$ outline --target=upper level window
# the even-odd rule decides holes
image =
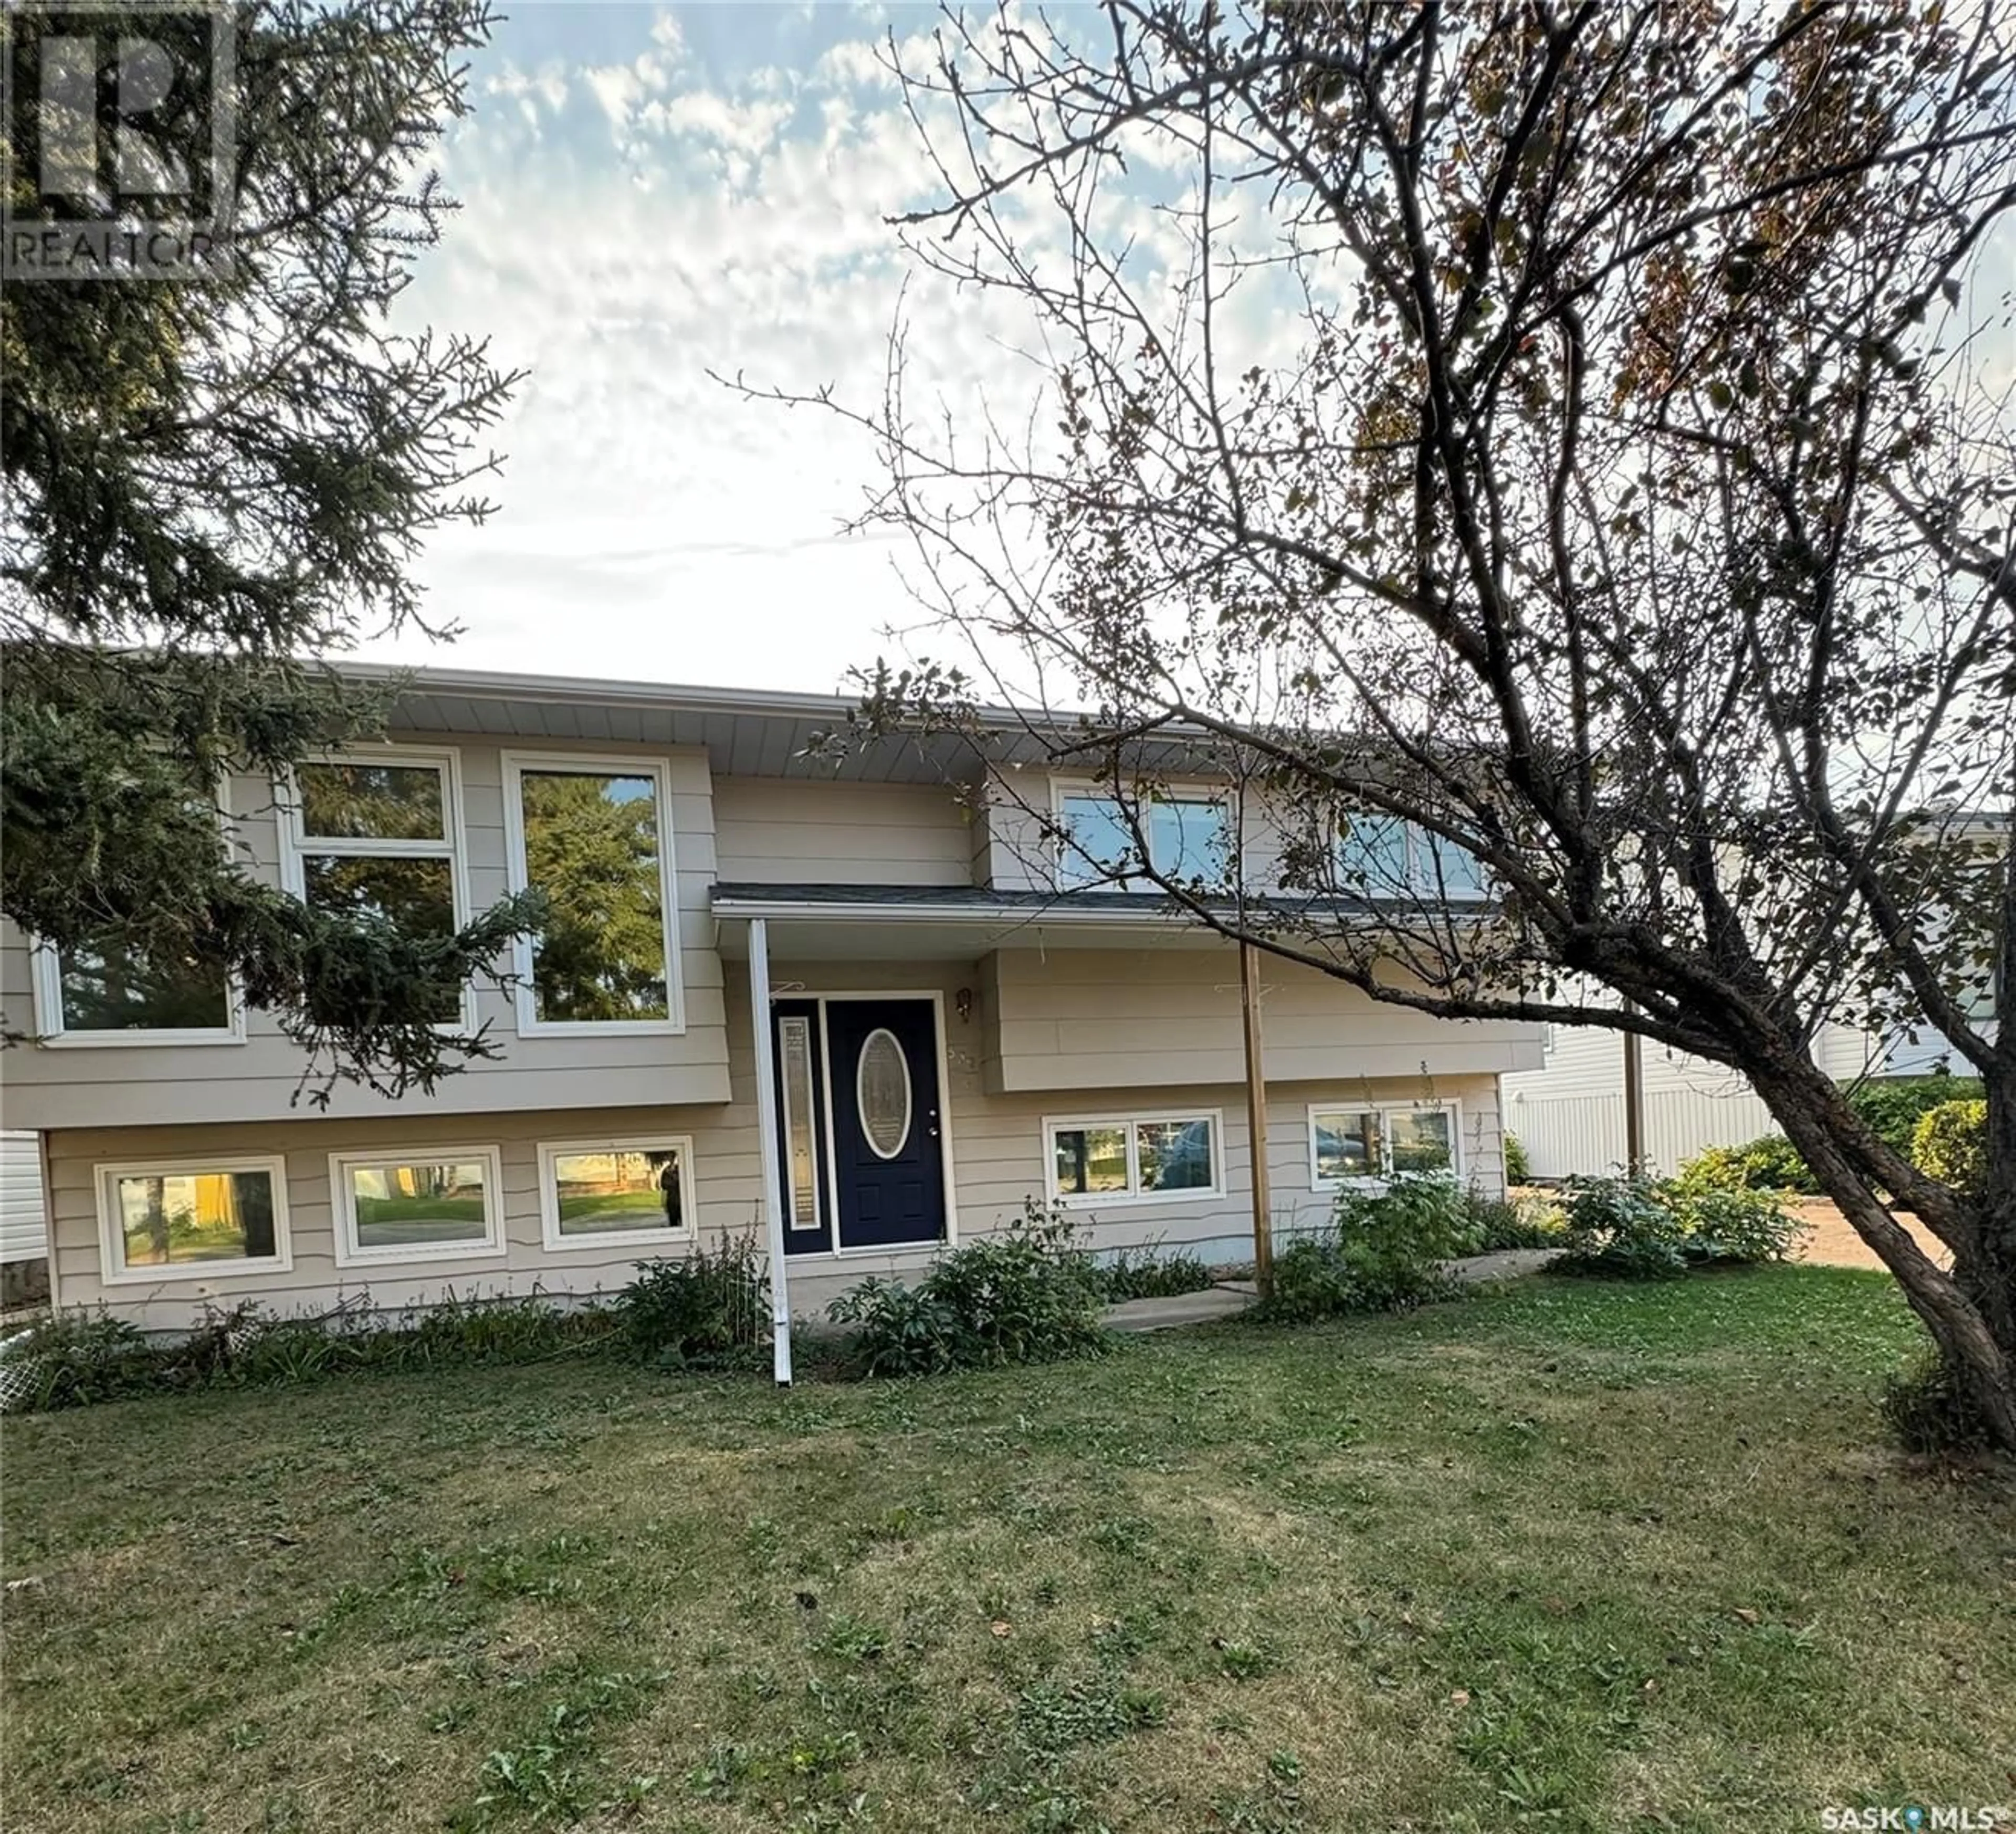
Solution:
[[[153,951],[124,930],[110,927],[72,947],[38,944],[34,950],[32,973],[39,1033],[44,1043],[72,1045],[171,1045],[242,1042],[243,1034],[234,991],[223,969],[188,955]],[[218,797],[193,793],[192,808],[217,812],[222,840],[222,811]]]
[[[1484,865],[1467,850],[1409,822],[1384,812],[1362,811],[1348,815],[1342,823],[1336,853],[1339,889],[1372,897],[1477,898],[1485,895],[1486,887]]]
[[[671,1032],[681,1027],[668,776],[663,764],[646,759],[599,760],[556,757],[507,759],[506,793],[514,886],[544,893],[549,908],[542,933],[520,949],[520,1030],[524,1032],[625,1027]]]
[[[313,908],[386,923],[404,937],[452,936],[465,918],[457,775],[452,753],[426,750],[387,751],[305,762],[297,767],[284,821],[283,875],[289,889]],[[466,992],[445,996],[437,1017],[441,1023],[471,1023]]]
[[[127,941],[118,931],[107,931],[75,948],[38,947],[34,973],[44,1041],[67,1044],[138,1044],[170,1045],[239,1041],[242,1037],[230,987],[222,969],[185,958],[163,958]]]
[[[1126,808],[1115,796],[1093,789],[1065,788],[1058,792],[1057,811],[1060,829],[1059,884],[1064,890],[1105,884],[1129,890],[1154,891],[1154,883],[1140,876],[1143,863]],[[1217,879],[1224,872],[1227,858],[1226,804],[1215,796],[1177,794],[1143,797],[1132,810],[1147,844],[1147,864],[1166,879]]]

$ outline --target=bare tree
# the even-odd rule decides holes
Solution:
[[[884,401],[866,412],[889,474],[869,514],[915,534],[924,596],[979,660],[871,674],[870,721],[959,721],[1003,687],[1088,710],[1030,720],[1031,741],[1102,776],[1121,801],[1133,857],[1101,865],[1150,878],[1205,921],[1399,1004],[1440,1014],[1607,1025],[1734,1066],[1748,1077],[1826,1189],[1897,1278],[2003,1445],[2016,1448],[2016,886],[2008,843],[2016,657],[2016,429],[2009,409],[2009,319],[1984,298],[1984,254],[2016,200],[2016,67],[2007,8],[1688,4],[1154,5],[1113,0],[1095,15],[947,16],[931,39],[890,53],[944,195],[901,225],[916,262],[1030,318],[1049,394],[1021,431],[916,401],[900,325]],[[1978,1191],[1931,1179],[1877,1138],[1814,1060],[1816,1034],[1830,1019],[1935,1027],[1987,1086],[1990,1171]],[[1204,757],[1237,782],[1273,834],[1237,836],[1211,870],[1157,858],[1147,829],[1158,784]],[[1946,1271],[1892,1217],[1888,1192],[1952,1251]]]

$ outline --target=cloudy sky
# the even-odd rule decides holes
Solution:
[[[466,634],[442,659],[468,666],[697,682],[826,689],[891,644],[878,634],[909,613],[893,541],[841,535],[875,473],[867,443],[820,414],[747,404],[709,378],[710,371],[798,388],[829,383],[872,404],[907,265],[882,217],[930,194],[915,135],[874,53],[893,27],[899,39],[930,30],[929,9],[824,5],[606,5],[520,0],[471,72],[474,110],[443,148],[442,176],[464,206],[409,297],[415,311],[436,325],[489,334],[498,359],[531,370],[497,441],[508,461],[492,491],[501,512],[481,530],[444,531],[423,566],[433,615],[458,620]],[[905,310],[936,370],[1010,399],[1032,387],[1031,366],[969,308],[914,285]],[[431,653],[416,638],[375,653],[418,662]]]
[[[1012,421],[1034,400],[1039,373],[1008,303],[956,297],[905,257],[884,217],[937,196],[883,55],[891,34],[913,60],[937,19],[931,7],[828,0],[669,6],[509,0],[509,17],[471,70],[472,113],[441,149],[442,176],[465,205],[409,295],[412,312],[435,325],[489,336],[498,360],[531,372],[497,437],[508,462],[491,489],[500,512],[484,528],[444,530],[423,565],[433,614],[464,628],[450,653],[410,636],[370,653],[387,660],[686,682],[830,689],[877,654],[934,649],[901,577],[907,543],[841,532],[877,476],[868,442],[830,415],[740,400],[709,372],[801,391],[826,386],[869,408],[879,403],[887,332],[901,307],[920,393],[970,416],[982,398]],[[1996,344],[2001,380],[2016,380],[2006,300],[2016,275],[2016,230],[2004,229],[1971,287],[1970,311]],[[1161,162],[1143,148],[1115,205],[1151,282],[1181,252],[1142,174]],[[1244,292],[1239,339],[1258,355],[1287,303],[1259,286]],[[1089,8],[1064,8],[1062,30],[1098,21]]]

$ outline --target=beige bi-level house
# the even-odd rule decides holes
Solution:
[[[305,766],[289,785],[234,780],[224,800],[233,840],[256,869],[309,899],[364,903],[411,923],[448,924],[527,884],[552,900],[549,929],[522,951],[513,993],[472,992],[465,1018],[488,1023],[502,1054],[399,1102],[340,1084],[323,1109],[301,1102],[302,1054],[225,986],[189,986],[126,962],[3,938],[0,1009],[37,1040],[0,1054],[5,1125],[42,1135],[54,1298],[170,1329],[249,1298],[279,1311],[325,1310],[354,1295],[397,1309],[455,1294],[608,1292],[639,1262],[742,1232],[782,1247],[794,1309],[809,1312],[869,1273],[914,1273],[941,1247],[1000,1228],[1031,1199],[1076,1211],[1100,1246],[1160,1243],[1228,1258],[1251,1253],[1252,1162],[1238,951],[1165,904],[1031,839],[1032,793],[1094,842],[1109,814],[1095,785],[1062,779],[1032,786],[1030,766],[952,736],[887,739],[825,759],[812,743],[848,714],[837,699],[429,671],[409,679],[389,743]],[[1437,1165],[1489,1192],[1502,1186],[1498,1077],[1540,1065],[1538,1028],[1441,1021],[1375,1003],[1334,980],[1271,961],[1263,968],[1265,1166],[1275,1218],[1313,1222],[1347,1181]],[[1208,849],[1233,793],[1206,775],[1167,788],[1153,815],[1156,848]]]

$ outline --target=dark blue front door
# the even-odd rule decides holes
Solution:
[[[943,1239],[945,1231],[941,1116],[935,1005],[927,998],[834,999],[826,1002],[826,1074],[833,1121],[833,1181],[839,1247],[854,1248],[928,1242]]]

